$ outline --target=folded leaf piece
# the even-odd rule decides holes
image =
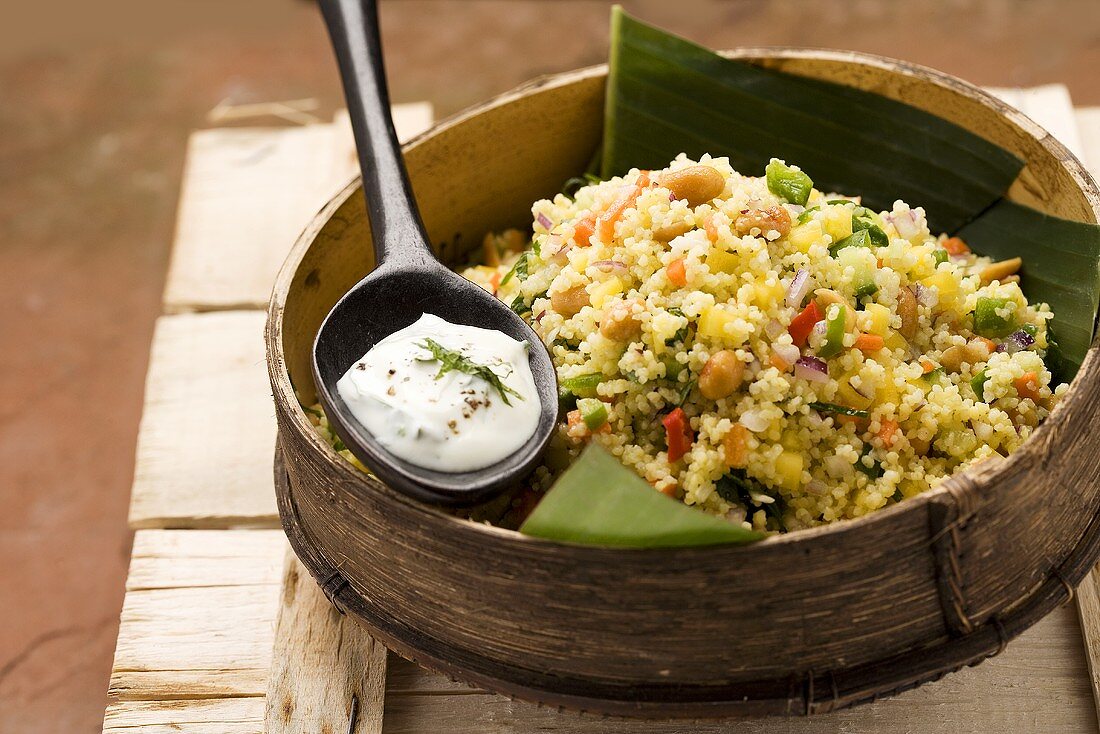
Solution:
[[[661,168],[677,154],[728,156],[734,168],[748,175],[761,175],[772,156],[784,159],[807,172],[820,190],[863,195],[865,204],[877,210],[888,209],[897,198],[926,208],[931,225],[938,231],[953,232],[1002,197],[1024,164],[1011,153],[949,121],[887,97],[838,84],[791,75],[731,59],[637,21],[616,7],[613,11],[611,50],[602,165],[603,177],[625,173],[631,168]]]
[[[520,528],[520,533],[552,540],[613,547],[664,548],[751,542],[763,538],[764,534],[707,514],[661,494],[597,444],[591,444],[557,481]]]

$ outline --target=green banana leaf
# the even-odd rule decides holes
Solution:
[[[611,547],[664,548],[752,542],[761,539],[764,535],[687,506],[660,493],[597,444],[590,444],[581,455],[557,481],[520,528],[520,533],[552,540]]]
[[[860,194],[869,207],[888,210],[897,198],[925,207],[931,224],[939,231],[953,232],[1001,197],[1024,165],[1016,156],[950,122],[906,104],[876,94],[828,82],[795,76],[731,59],[637,21],[617,7],[612,10],[611,49],[605,119],[602,172],[605,178],[637,168],[661,168],[682,151],[695,158],[704,153],[728,157],[736,170],[758,176],[773,156],[801,166],[820,190]]]

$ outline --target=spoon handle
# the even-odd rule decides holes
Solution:
[[[370,222],[377,265],[398,260],[413,264],[434,260],[412,191],[392,120],[381,47],[376,0],[321,0],[320,5],[338,61],[361,167],[363,188]]]

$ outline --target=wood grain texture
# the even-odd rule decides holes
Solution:
[[[140,428],[130,514],[131,527],[220,527],[243,526],[273,527],[278,524],[271,480],[271,459],[276,436],[269,388],[265,384],[262,337],[263,313],[256,310],[199,314],[184,314],[160,317],[155,330],[145,393],[145,406]]]
[[[681,549],[651,553],[557,545],[462,521],[406,499],[347,465],[312,431],[290,383],[309,401],[308,353],[318,322],[369,262],[368,236],[359,195],[348,187],[307,228],[280,275],[270,311],[268,357],[290,487],[281,497],[284,521],[298,554],[318,579],[338,568],[346,584],[337,598],[393,650],[469,682],[522,698],[618,714],[683,717],[823,712],[902,690],[985,658],[1068,598],[1063,579],[1076,584],[1100,553],[1100,456],[1082,439],[1100,415],[1100,371],[1094,349],[1066,398],[1027,444],[1006,461],[982,465],[943,484],[942,488],[867,518],[769,540],[744,548]],[[565,166],[577,171],[600,133],[603,70],[592,69],[543,80],[440,124],[405,149],[407,162],[429,234],[447,260],[456,261],[487,231],[526,216],[533,190],[554,191]],[[1100,196],[1072,156],[1033,121],[972,87],[921,69],[851,54],[780,50],[766,60],[767,65],[869,88],[941,114],[998,142],[1026,160],[1024,189],[1012,195],[1049,211],[1096,221]],[[936,579],[957,561],[960,569],[950,595]],[[952,539],[944,554],[930,553],[947,532]],[[944,611],[954,608],[961,622],[949,627]]]
[[[118,701],[197,699],[264,696],[266,688],[286,540],[281,531],[203,531],[145,530],[137,531],[108,695]]]
[[[263,734],[263,712],[264,702],[262,698],[232,698],[228,699],[215,699],[160,701],[130,701],[111,704],[107,708],[104,723],[103,734],[181,734]]]
[[[288,128],[238,128],[205,130],[194,133],[190,140],[179,207],[178,226],[164,297],[167,312],[262,308],[267,303],[274,278],[294,239],[328,197],[355,174],[354,147],[346,115],[338,115],[334,123]],[[393,117],[400,138],[408,140],[431,125],[432,109],[428,102],[394,106]]]
[[[295,556],[288,550],[267,695],[266,730],[267,734],[296,734],[300,732],[350,732],[354,734],[377,734],[381,732],[386,679],[387,651],[362,628],[336,610]]]

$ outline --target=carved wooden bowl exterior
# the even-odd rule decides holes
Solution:
[[[318,325],[333,303],[373,265],[362,199],[353,181],[322,210],[297,242],[274,287],[267,329],[267,354],[280,434],[277,484],[283,523],[298,554],[337,606],[364,624],[389,648],[428,667],[490,690],[546,704],[615,715],[694,718],[823,712],[900,691],[985,659],[1066,599],[1100,555],[1100,454],[1091,440],[1100,417],[1100,389],[1095,344],[1065,399],[1025,446],[1005,461],[986,464],[946,481],[940,488],[865,518],[774,538],[746,547],[663,550],[606,549],[553,543],[462,520],[404,497],[346,463],[314,432],[298,401],[314,401],[308,355]],[[428,231],[445,261],[458,264],[489,230],[529,225],[531,204],[583,169],[601,137],[605,66],[541,79],[441,123],[406,147],[406,158]],[[926,69],[868,55],[789,49],[746,49],[730,54],[782,70],[871,90],[938,114],[1003,146],[1027,162],[1009,198],[1066,218],[1095,223],[1100,213],[1100,195],[1078,161],[1036,124],[971,85]]]

